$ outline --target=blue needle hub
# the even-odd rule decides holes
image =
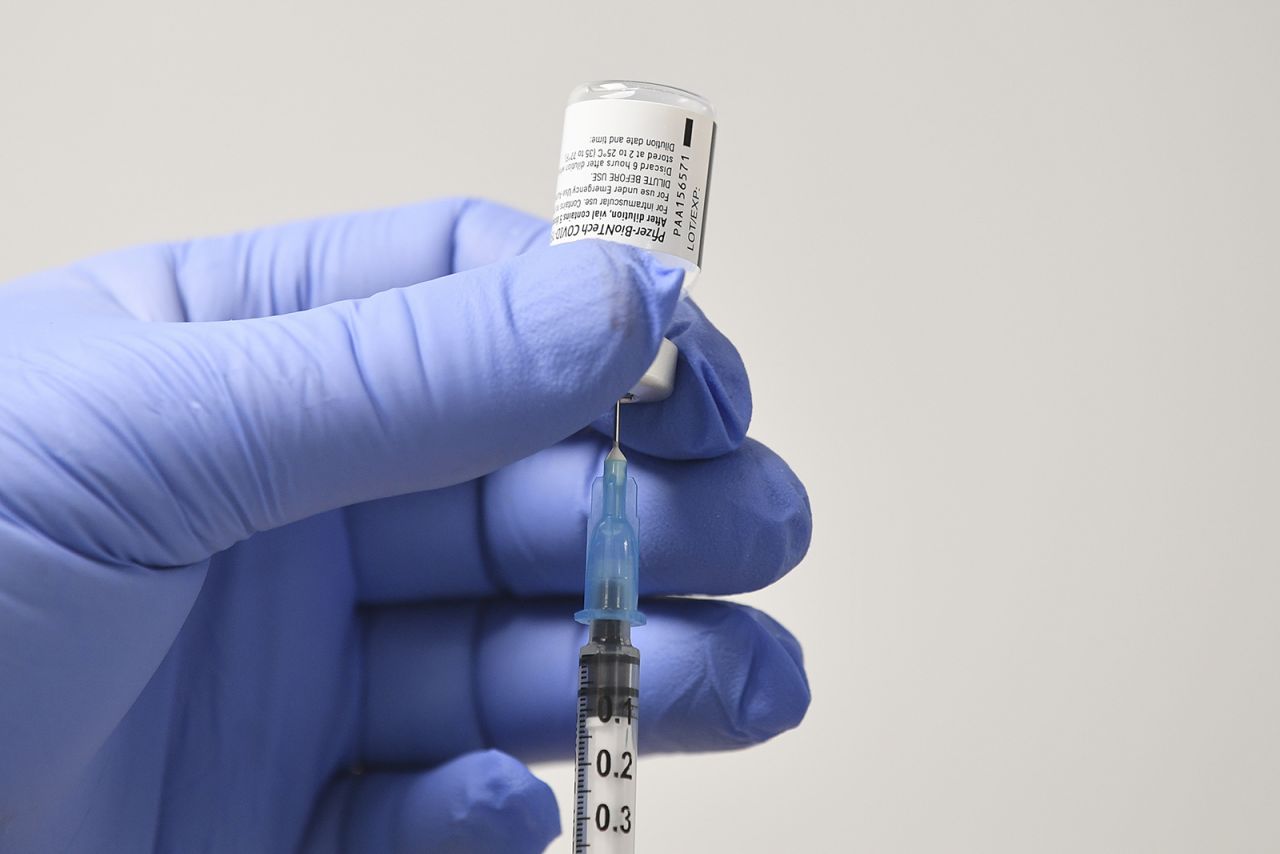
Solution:
[[[584,608],[575,615],[577,621],[587,624],[594,620],[624,621],[632,625],[644,625],[645,617],[638,609],[639,551],[636,482],[628,476],[627,460],[616,443],[604,462],[603,476],[594,482],[591,513],[589,517]]]

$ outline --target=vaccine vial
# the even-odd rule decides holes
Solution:
[[[657,254],[663,262],[685,270],[684,286],[687,291],[701,270],[708,196],[716,129],[715,112],[710,103],[699,95],[670,86],[636,81],[610,80],[581,84],[571,92],[566,110],[552,223],[552,245],[590,238],[604,239],[636,246]],[[636,402],[662,400],[673,390],[677,350],[665,339],[654,364],[629,397]]]

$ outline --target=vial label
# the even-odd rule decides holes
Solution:
[[[572,103],[566,111],[552,230],[552,245],[585,238],[604,238],[671,255],[700,268],[706,202],[716,123],[705,116],[670,105],[622,99],[600,99]]]

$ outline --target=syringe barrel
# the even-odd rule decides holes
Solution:
[[[589,717],[620,717],[634,721],[638,716],[639,682],[639,651],[632,645],[600,645],[592,643],[583,647],[580,653],[580,696],[587,698],[584,710]]]
[[[633,851],[636,826],[636,736],[639,714],[639,651],[630,644],[630,624],[619,620],[595,620],[590,623],[590,640],[580,650],[575,800],[573,840],[575,854],[629,854]]]

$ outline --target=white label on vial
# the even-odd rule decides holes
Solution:
[[[700,267],[705,208],[715,126],[711,118],[670,105],[622,99],[601,99],[572,103],[566,111],[552,230],[552,245],[585,238],[602,238],[672,255]]]

